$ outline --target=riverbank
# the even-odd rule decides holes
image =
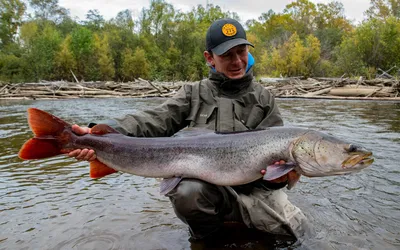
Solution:
[[[135,80],[137,81],[124,83],[118,82],[72,82],[58,81],[50,82],[44,81],[37,83],[24,83],[4,84],[0,86],[0,99],[61,99],[84,98],[136,97],[134,98],[161,97],[169,97],[175,94],[177,90],[185,84],[193,84],[193,82],[187,82],[183,81],[175,82],[153,82],[142,79]],[[273,93],[278,98],[296,98],[319,99],[336,99],[379,100],[400,100],[400,85],[398,80],[390,79],[375,79],[371,80],[339,78],[310,78],[306,79],[292,78],[263,78],[259,82]]]

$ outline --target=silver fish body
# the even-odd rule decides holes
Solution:
[[[97,157],[97,161],[91,163],[91,177],[98,178],[117,171],[147,177],[171,178],[172,177],[195,178],[219,185],[231,186],[249,183],[262,177],[267,180],[271,180],[281,177],[294,169],[298,175],[304,175],[309,177],[338,175],[358,171],[368,166],[373,162],[372,153],[360,147],[318,131],[299,128],[275,127],[262,130],[222,134],[193,132],[197,136],[160,138],[139,138],[124,136],[106,125],[97,125],[92,128],[92,134],[78,135],[72,132],[71,125],[57,117],[38,109],[30,108],[28,112],[28,122],[35,136],[24,144],[19,153],[20,159],[39,159],[58,155],[70,150],[87,148],[95,150]],[[289,164],[273,165],[278,160],[283,160]],[[261,171],[266,169],[266,174],[262,176]]]
[[[169,178],[173,177],[196,178],[219,185],[238,185],[248,183],[261,178],[261,170],[279,160],[294,163],[294,169],[300,174],[310,177],[335,175],[358,171],[371,163],[370,153],[356,146],[320,132],[306,129],[296,128],[275,127],[264,130],[223,134],[208,133],[204,135],[189,137],[165,138],[138,138],[128,137],[118,134],[109,134],[100,136],[88,135],[77,137],[72,148],[89,148],[94,149],[99,160],[108,166],[119,171],[141,176]],[[358,162],[350,166],[343,166],[344,162],[356,154],[360,157]]]

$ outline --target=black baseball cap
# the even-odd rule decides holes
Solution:
[[[212,23],[207,32],[206,37],[206,50],[212,52],[217,55],[221,55],[230,49],[236,46],[245,44],[254,47],[254,45],[247,41],[246,34],[245,30],[239,22],[233,19],[226,18],[224,19],[219,19]]]

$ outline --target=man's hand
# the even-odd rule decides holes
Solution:
[[[70,151],[66,150],[65,153],[68,153],[69,158],[70,157],[74,157],[78,160],[81,160],[92,161],[96,159],[96,155],[93,149],[77,149],[76,150]],[[87,127],[81,127],[75,124],[72,126],[72,130],[75,134],[79,135],[83,135],[86,134],[91,133],[91,129]]]

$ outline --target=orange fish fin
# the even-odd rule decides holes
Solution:
[[[37,138],[38,137],[51,135],[55,136],[61,133],[66,128],[70,128],[71,126],[70,124],[62,120],[61,119],[46,112],[35,108],[28,108],[28,122],[31,129]]]
[[[57,117],[54,116],[44,111],[34,108],[28,108],[28,122],[31,129],[35,135],[35,137],[27,141],[21,148],[19,153],[19,157],[24,160],[33,159],[40,159],[54,156],[62,154],[61,149],[63,145],[69,142],[71,133],[71,125]]]
[[[26,160],[35,159],[40,159],[55,156],[61,154],[61,149],[59,146],[59,144],[56,139],[47,139],[33,138],[25,142],[25,143],[20,150],[18,156],[22,159]]]
[[[287,189],[289,189],[289,190],[294,187],[299,180],[301,176],[302,175],[298,173],[294,170],[293,170],[288,173],[288,182]]]
[[[90,177],[93,178],[100,178],[117,172],[119,172],[109,167],[105,164],[101,162],[96,159],[96,160],[90,162]]]
[[[119,133],[118,131],[108,125],[104,124],[97,124],[99,125],[95,125],[92,129],[91,127],[91,134],[102,135],[110,133]]]

